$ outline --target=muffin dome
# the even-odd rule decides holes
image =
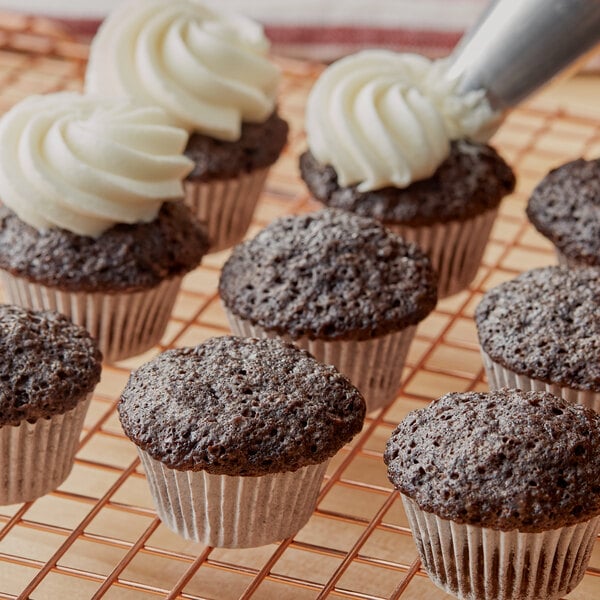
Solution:
[[[529,271],[486,292],[476,311],[476,322],[481,348],[493,361],[514,372],[543,382],[554,383],[578,390],[600,391],[600,268],[569,269],[565,267],[547,267]]]
[[[391,435],[384,456],[390,480],[399,491],[411,498],[424,510],[444,519],[502,530],[541,531],[583,522],[600,513],[600,416],[590,409],[579,406],[547,393],[504,389],[488,393],[450,393],[435,401],[426,408],[411,412]]]
[[[220,337],[211,339],[199,346],[168,351],[133,372],[118,404],[121,422],[128,437],[151,457],[172,469],[245,476],[292,471],[308,465],[323,463],[361,430],[365,412],[364,400],[347,379],[332,367],[321,364],[306,352],[278,340]]]
[[[533,192],[527,207],[527,215],[538,231],[548,238],[567,259],[579,265],[600,266],[600,158],[588,161],[581,159],[568,163],[550,172],[538,185]]]
[[[85,329],[74,324],[65,317],[55,312],[30,310],[10,305],[0,305],[0,426],[11,425],[17,426],[24,421],[34,422],[39,419],[65,413],[73,408],[94,389],[100,378],[102,356],[95,343]]]
[[[417,246],[388,231],[379,222],[341,211],[329,209],[302,215],[280,218],[272,223],[251,240],[237,246],[224,266],[219,287],[223,302],[232,313],[270,331],[289,335],[294,339],[304,336],[314,339],[342,340],[347,339],[363,340],[403,329],[420,321],[434,308],[437,300],[436,279],[428,258]]]

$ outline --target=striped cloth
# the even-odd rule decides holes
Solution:
[[[205,0],[207,3],[251,17],[264,25],[268,36],[272,40],[274,52],[284,55],[328,61],[366,47],[377,47],[417,52],[434,57],[447,54],[488,3],[488,0]],[[104,16],[122,0],[52,0],[0,0],[0,8],[59,18],[73,33],[91,36]]]
[[[487,0],[220,0],[220,5],[245,14],[264,24],[275,52],[287,55],[328,61],[366,47],[374,47],[416,52],[434,57],[448,54],[458,41],[466,29],[470,27],[488,4]]]

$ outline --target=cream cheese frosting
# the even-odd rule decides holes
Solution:
[[[274,111],[276,91],[280,77],[280,70],[266,58],[269,44],[260,25],[240,16],[214,10],[195,0],[128,0],[113,11],[103,23],[92,43],[85,84],[86,92],[129,97],[141,102],[158,105],[167,111],[177,125],[188,130],[228,141],[240,139],[242,121],[262,123]]]
[[[467,137],[480,140],[489,134],[489,124],[494,116],[482,90],[460,95],[455,91],[459,82],[444,77],[445,64],[414,54],[403,54],[382,50],[366,50],[339,60],[322,73],[310,93],[306,111],[306,127],[309,149],[320,163],[333,166],[342,186],[358,185],[358,191],[368,191],[388,186],[403,188],[418,180],[430,177],[450,153],[450,141]]]
[[[41,96],[32,96],[17,104],[0,119],[0,200],[17,214],[20,219],[40,230],[57,227],[82,235],[96,237],[116,223],[150,222],[155,219],[163,202],[183,197],[182,180],[193,167],[193,163],[182,154],[187,142],[187,131],[172,126],[165,112],[159,108],[133,105],[126,101],[104,99],[67,92]]]

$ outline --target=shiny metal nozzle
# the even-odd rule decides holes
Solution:
[[[501,110],[514,106],[600,42],[600,0],[497,0],[490,7],[476,25],[463,38],[449,58],[448,78],[460,80],[459,91],[464,92],[483,88],[493,109]]]

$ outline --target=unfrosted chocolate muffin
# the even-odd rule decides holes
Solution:
[[[31,501],[57,488],[67,477],[71,471],[91,393],[100,379],[102,357],[97,346],[85,329],[74,324],[63,316],[54,312],[33,311],[10,305],[0,305],[0,449],[0,505]]]
[[[78,235],[64,229],[54,228],[40,231],[23,222],[8,208],[0,206],[0,268],[18,277],[60,290],[94,292],[129,292],[154,287],[165,279],[183,275],[197,266],[208,248],[208,240],[204,229],[192,216],[184,202],[165,202],[155,220],[149,223],[121,224],[112,227],[97,238]]]
[[[395,430],[387,444],[384,456],[390,480],[399,491],[414,500],[422,510],[452,521],[496,529],[535,532],[567,526],[587,520],[600,514],[600,415],[589,409],[569,403],[548,393],[504,389],[486,393],[450,393],[426,407],[410,413]]]
[[[558,250],[560,260],[574,266],[600,266],[600,158],[589,161],[578,159],[553,170],[540,182],[531,195],[527,208],[527,215],[537,230],[550,240]]]
[[[222,180],[236,177],[241,173],[247,173],[268,167],[277,161],[286,143],[289,128],[287,123],[275,112],[263,123],[242,123],[240,139],[233,141],[220,140],[210,136],[197,133],[191,133],[184,155],[194,161],[195,165],[191,173],[187,176],[187,180],[201,182],[199,181]]]
[[[398,426],[387,443],[384,456],[390,480],[399,491],[423,566],[435,584],[462,600],[558,600],[571,591],[583,578],[600,525],[600,414],[543,391],[524,391],[505,388],[486,394],[472,392],[447,394],[423,409],[411,412]]]
[[[588,390],[597,394],[600,390],[600,268],[570,269],[566,267],[547,267],[529,271],[486,292],[476,311],[475,316],[480,344],[484,353],[494,362],[513,373],[519,374],[531,379],[577,390]]]
[[[165,352],[132,373],[118,406],[119,415],[125,432],[134,443],[153,458],[171,469],[231,475],[252,476],[292,471],[327,460],[361,430],[365,411],[364,400],[347,379],[333,368],[319,363],[305,351],[277,340],[263,340],[232,337],[212,338],[197,347],[177,349]]]
[[[417,246],[386,230],[379,222],[339,210],[327,209],[318,212],[280,218],[272,223],[251,240],[237,246],[223,268],[219,288],[224,305],[230,313],[266,330],[297,339],[301,337],[330,340],[366,340],[404,329],[421,321],[434,309],[436,302],[435,277],[428,258]]]
[[[95,343],[85,329],[76,325],[60,314],[48,311],[40,312],[9,305],[0,305],[0,427],[18,425],[24,421],[33,422],[66,412],[72,409],[92,391],[100,379],[101,365],[101,355]]]
[[[366,192],[358,192],[357,185],[343,187],[338,184],[337,175],[333,167],[319,163],[309,151],[300,156],[300,168],[302,177],[314,197],[324,204],[380,220],[388,225],[420,226],[455,220],[464,221],[497,207],[504,196],[513,191],[516,180],[511,169],[492,147],[464,140],[452,142],[450,155],[430,178],[415,182],[405,188],[388,187]]]
[[[319,363],[307,353],[281,341],[231,337],[212,338],[197,347],[167,351],[132,374],[117,406],[125,434],[137,445],[159,516],[172,529],[185,537],[211,546],[230,547],[259,546],[294,535],[308,520],[313,511],[329,459],[361,429],[365,413],[365,401],[347,379],[333,368]]]

